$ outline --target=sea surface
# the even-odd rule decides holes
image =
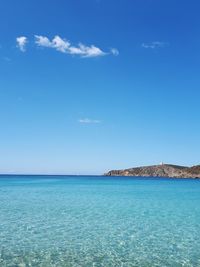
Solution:
[[[191,266],[200,266],[200,180],[179,179],[139,178],[84,176],[0,176],[0,267],[23,267],[27,266],[56,267],[68,266],[77,267],[92,267],[96,266],[111,267],[121,267],[136,266],[140,267]]]

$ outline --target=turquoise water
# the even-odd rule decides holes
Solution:
[[[53,266],[71,266],[75,267],[112,266],[116,267],[121,266],[146,266],[150,267],[157,266],[200,266],[200,180],[188,180],[146,179],[99,177],[23,176],[0,176],[0,266],[21,266],[40,266],[44,267]]]

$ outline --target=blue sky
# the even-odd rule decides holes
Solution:
[[[182,1],[166,0],[117,0],[43,0],[39,1],[29,0],[1,0],[0,5],[0,105],[0,173],[23,173],[100,174],[110,169],[126,168],[141,165],[157,164],[162,161],[167,163],[191,165],[200,163],[200,104],[200,21],[199,14],[200,4],[198,0]]]

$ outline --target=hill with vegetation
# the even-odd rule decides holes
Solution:
[[[127,176],[146,177],[159,177],[180,178],[200,178],[200,165],[195,166],[191,167],[181,166],[169,164],[159,164],[161,165],[146,166],[142,167],[138,167],[120,170],[112,170],[105,174],[107,176]]]

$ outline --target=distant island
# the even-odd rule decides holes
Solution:
[[[189,167],[185,166],[181,166],[169,164],[165,164],[161,163],[163,164],[158,165],[139,167],[132,168],[120,170],[112,170],[105,174],[107,176],[126,176],[145,177],[157,177],[178,178],[200,178],[200,165]]]

